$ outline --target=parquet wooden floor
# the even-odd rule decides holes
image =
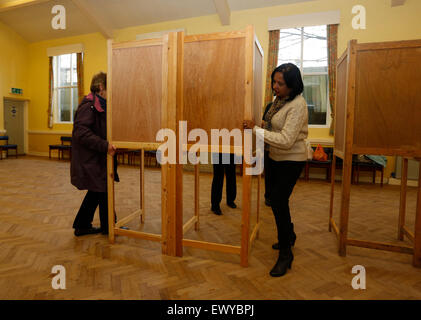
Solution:
[[[69,162],[34,157],[0,160],[0,299],[307,299],[421,299],[421,270],[413,267],[410,255],[352,247],[348,247],[348,256],[338,257],[336,236],[328,231],[328,213],[330,186],[326,181],[299,181],[291,199],[292,216],[298,238],[294,250],[295,259],[291,270],[282,278],[271,278],[268,273],[276,259],[278,253],[270,248],[277,236],[270,208],[261,205],[261,228],[259,237],[254,244],[248,269],[239,265],[239,256],[189,248],[185,248],[183,258],[162,256],[159,243],[119,237],[114,245],[109,245],[107,237],[100,235],[74,236],[71,225],[85,193],[77,190],[70,184]],[[352,187],[349,237],[392,242],[396,241],[399,200],[399,186],[360,184]],[[240,241],[241,210],[229,208],[222,202],[223,217],[210,213],[210,195],[211,175],[203,174],[200,179],[201,187],[201,229],[197,232],[191,229],[184,237],[237,245]],[[136,221],[128,226],[132,229],[141,228],[149,232],[160,233],[160,170],[146,169],[146,223],[141,227]],[[121,218],[138,207],[139,181],[138,167],[119,167],[121,181],[116,187],[116,203],[117,213]],[[184,192],[185,222],[193,213],[193,174],[185,172]],[[51,284],[53,265],[63,265],[66,269],[66,290],[53,290]],[[354,290],[350,284],[354,275],[350,272],[355,264],[366,267],[366,290]],[[415,188],[409,188],[407,222],[409,228],[414,229]],[[241,208],[241,177],[238,177],[237,205]],[[336,210],[338,206],[340,184],[336,189]],[[93,224],[99,225],[97,213]]]

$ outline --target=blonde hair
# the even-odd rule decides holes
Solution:
[[[90,88],[91,92],[96,93],[100,91],[100,84],[102,84],[105,90],[107,87],[107,77],[106,73],[102,72],[98,72],[100,73],[95,74],[92,79]]]

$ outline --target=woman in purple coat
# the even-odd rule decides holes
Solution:
[[[79,236],[87,234],[108,233],[107,168],[107,153],[113,156],[115,155],[116,148],[106,140],[106,87],[106,74],[101,72],[93,76],[90,89],[91,93],[85,97],[79,106],[75,115],[72,136],[71,182],[76,187],[80,190],[88,190],[75,219],[73,225],[75,235]],[[92,226],[93,216],[99,204],[100,228],[96,228]],[[116,175],[116,179],[118,182],[118,176]]]

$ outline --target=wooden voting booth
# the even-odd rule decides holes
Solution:
[[[410,157],[421,158],[421,40],[377,43],[357,44],[357,40],[351,40],[347,49],[337,63],[336,107],[335,118],[335,147],[332,168],[329,231],[333,228],[339,240],[339,255],[346,256],[346,245],[413,254],[413,265],[421,268],[421,174],[419,179],[414,234],[404,226],[406,191],[407,159],[403,164],[398,232],[398,239],[402,241],[404,234],[413,242],[413,246],[350,239],[347,235],[348,229],[352,159],[352,154],[365,154]],[[333,203],[335,176],[336,157],[343,159],[343,166],[339,229],[333,218]]]
[[[263,51],[254,33],[253,26],[249,26],[245,30],[201,35],[185,36],[183,32],[171,33],[158,39],[144,40],[116,43],[109,42],[108,101],[107,116],[108,140],[118,148],[143,149],[158,149],[161,143],[156,141],[156,133],[162,128],[168,128],[176,132],[178,141],[179,133],[197,128],[204,129],[208,134],[210,142],[211,129],[243,129],[243,120],[253,120],[258,124],[261,118],[262,90]],[[162,253],[174,256],[182,256],[184,246],[237,254],[241,256],[241,265],[247,266],[251,244],[258,234],[259,203],[257,203],[256,223],[252,231],[250,221],[252,182],[252,176],[244,174],[249,165],[243,161],[243,187],[241,231],[241,246],[236,246],[185,239],[184,235],[193,225],[197,231],[199,227],[199,166],[195,164],[195,215],[183,225],[183,164],[164,164],[161,169],[162,189],[162,231],[160,235],[118,228],[140,215],[142,224],[145,216],[144,203],[143,150],[140,174],[141,178],[141,204],[139,210],[114,223],[114,196],[113,159],[108,155],[109,227],[109,239],[112,244],[116,235],[133,237],[162,242]],[[230,145],[229,152],[243,156],[243,146]],[[177,162],[180,153],[190,150],[192,144],[177,145]],[[181,120],[187,121],[187,128],[178,128]],[[222,149],[213,149],[209,142],[206,148],[208,152]],[[260,189],[260,175],[256,178]],[[257,190],[257,202],[259,201],[259,190]]]
[[[176,201],[175,200],[175,165],[161,165],[162,189],[162,234],[154,234],[137,231],[120,229],[120,227],[139,216],[143,224],[145,219],[144,192],[144,149],[157,150],[160,144],[156,142],[156,133],[162,128],[176,129],[177,79],[177,53],[178,49],[177,34],[173,33],[161,38],[156,39],[118,43],[108,42],[108,77],[107,140],[117,148],[141,149],[140,184],[140,208],[122,219],[114,223],[114,200],[113,157],[108,155],[107,165],[108,175],[109,238],[112,244],[116,235],[132,237],[161,242],[163,254],[176,255],[174,238]]]

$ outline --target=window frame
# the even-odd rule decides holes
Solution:
[[[332,119],[330,115],[331,113],[331,108],[329,96],[330,92],[329,87],[329,71],[323,72],[312,72],[304,73],[304,28],[320,26],[326,26],[326,30],[328,25],[322,24],[319,25],[315,25],[313,26],[309,25],[301,26],[297,26],[289,28],[283,28],[279,29],[281,35],[282,30],[291,29],[300,29],[301,33],[301,39],[300,44],[301,48],[300,59],[300,70],[303,82],[304,80],[304,76],[311,76],[326,75],[328,79],[327,91],[326,108],[326,124],[308,124],[308,128],[330,128]],[[277,63],[279,66],[279,52],[278,57]],[[328,59],[328,51],[326,55]],[[282,44],[280,40],[279,45]],[[326,41],[327,43],[327,38]]]
[[[60,86],[55,84],[59,84],[60,61],[60,57],[66,55],[70,55],[70,83],[72,83],[73,77],[73,66],[72,62],[73,55],[76,56],[74,60],[76,64],[75,66],[77,70],[77,67],[77,52],[71,52],[67,53],[64,53],[53,57],[53,72],[54,76],[53,85],[53,104],[55,113],[54,120],[55,124],[74,124],[74,110],[73,105],[74,93],[73,95],[74,90],[70,90],[70,121],[61,121],[61,104],[59,92],[60,89],[78,89],[78,80],[77,71],[76,72],[76,84],[68,86]]]

